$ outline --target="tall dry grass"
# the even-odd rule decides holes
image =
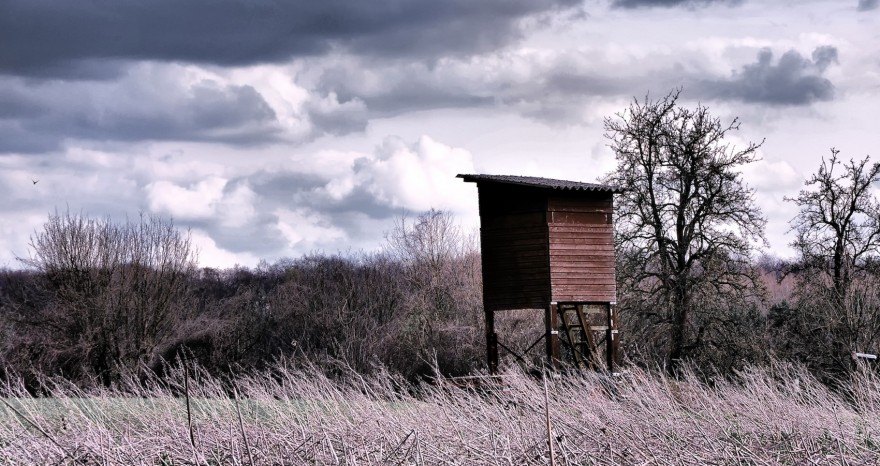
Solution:
[[[193,464],[267,465],[334,464],[368,465],[410,464],[508,465],[551,464],[545,414],[544,382],[514,370],[495,380],[479,379],[478,386],[445,382],[415,387],[385,372],[365,379],[351,373],[340,382],[328,379],[318,370],[298,370],[281,363],[271,370],[224,382],[195,369],[191,374],[187,398],[186,375],[179,367],[161,381],[131,381],[115,389],[84,392],[59,380],[49,384],[45,397],[28,397],[21,386],[12,382],[3,387],[0,408],[0,464],[176,465]],[[677,380],[638,370],[613,379],[593,373],[548,378],[548,399],[555,464],[877,464],[880,460],[880,380],[867,373],[856,376],[835,394],[803,371],[782,364],[741,372],[736,380],[702,381],[691,374]]]

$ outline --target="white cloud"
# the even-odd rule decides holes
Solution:
[[[183,147],[179,144],[166,144],[155,144],[147,154],[140,154],[134,160],[134,170],[149,179],[157,179],[185,183],[191,180],[212,176],[223,176],[227,169],[223,164],[217,162],[218,155],[212,153],[211,157],[198,156],[199,152],[206,152],[204,145],[197,147]]]
[[[773,193],[788,195],[795,193],[803,183],[804,180],[801,174],[788,162],[784,160],[770,161],[763,159],[747,165],[742,168],[743,177],[749,186],[764,194]]]
[[[288,242],[288,248],[302,250],[325,243],[332,243],[345,238],[346,234],[342,229],[334,226],[329,218],[319,213],[303,208],[293,209],[279,208],[274,213],[278,219],[276,226]]]
[[[48,220],[47,215],[23,211],[22,212],[4,213],[3,220],[0,224],[0,268],[17,268],[22,266],[16,258],[28,258],[31,251],[28,245],[31,235],[35,232],[41,231],[43,226]]]
[[[363,186],[380,201],[394,207],[417,211],[424,211],[433,208],[459,211],[469,204],[465,196],[467,191],[463,189],[461,180],[454,178],[458,173],[472,173],[474,169],[472,155],[466,150],[445,145],[427,136],[423,136],[414,144],[407,144],[397,138],[387,138],[374,155],[358,160],[355,165],[355,176],[359,183]]]
[[[231,186],[226,179],[218,177],[210,177],[184,187],[163,179],[149,184],[145,187],[151,212],[167,215],[179,220],[194,221],[198,220],[216,222],[221,228],[239,228],[247,226],[257,214],[256,204],[258,196],[245,181]]]
[[[198,262],[200,267],[206,267],[227,268],[237,264],[242,266],[255,267],[261,259],[249,253],[234,253],[220,247],[217,244],[208,233],[197,229],[190,230],[190,238],[198,253]]]
[[[151,183],[145,187],[149,204],[149,209],[153,212],[169,215],[173,217],[185,220],[206,219],[215,215],[217,205],[223,197],[223,189],[228,181],[218,177],[210,177],[188,187],[180,186],[171,182],[162,180]]]
[[[226,190],[222,198],[217,201],[215,210],[216,215],[220,217],[220,225],[224,228],[234,228],[243,227],[253,220],[257,213],[256,205],[257,197],[256,193],[245,183],[241,183],[231,189]]]

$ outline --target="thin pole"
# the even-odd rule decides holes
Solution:
[[[548,447],[549,449],[550,466],[555,466],[555,455],[551,421],[550,417],[549,402],[548,388],[546,375],[546,371],[542,371],[544,390],[545,412],[546,427]]]

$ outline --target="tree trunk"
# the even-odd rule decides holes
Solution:
[[[833,277],[834,295],[833,299],[838,308],[842,308],[846,291],[846,287],[847,277],[845,276],[844,265],[844,248],[841,240],[839,237],[835,245],[833,260]]]
[[[674,375],[680,364],[687,337],[686,333],[689,316],[689,297],[686,289],[681,282],[677,282],[673,288],[672,311],[673,316],[670,337],[670,347],[666,366],[669,373]]]

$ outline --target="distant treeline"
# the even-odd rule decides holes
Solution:
[[[338,368],[341,361],[357,372],[370,373],[380,365],[415,379],[432,373],[435,367],[446,375],[461,375],[485,367],[479,248],[474,239],[462,233],[448,213],[433,211],[410,220],[400,220],[387,237],[386,247],[380,253],[337,255],[315,254],[251,268],[237,267],[224,270],[197,267],[189,238],[166,220],[146,216],[123,224],[66,213],[52,214],[43,232],[32,238],[33,255],[22,264],[27,268],[0,272],[0,360],[4,375],[20,374],[36,384],[43,375],[60,375],[82,384],[112,384],[120,374],[134,369],[161,373],[165,363],[186,358],[217,374],[267,366],[280,356]],[[800,265],[763,258],[757,265],[766,280],[756,285],[754,300],[711,308],[695,307],[693,339],[688,341],[683,357],[722,375],[750,364],[760,364],[775,358],[805,363],[824,378],[839,375],[852,367],[851,351],[876,351],[880,326],[880,286],[872,280],[854,279],[845,304],[805,279]],[[625,362],[657,368],[665,362],[664,323],[656,309],[642,309],[624,287],[619,298]],[[542,312],[499,312],[498,334],[507,347],[521,352],[543,334]],[[508,353],[501,352],[506,364],[522,362]],[[540,346],[531,352],[531,361],[540,362]]]
[[[368,372],[380,364],[412,377],[429,373],[434,363],[450,374],[463,374],[479,367],[483,350],[480,267],[476,245],[456,228],[449,214],[434,211],[412,220],[401,219],[389,236],[383,252],[340,255],[313,254],[301,258],[223,270],[197,267],[195,253],[188,237],[166,220],[146,216],[123,224],[66,213],[52,214],[43,232],[32,238],[32,256],[24,261],[25,269],[0,272],[0,365],[6,371],[36,377],[42,374],[61,375],[77,381],[111,384],[123,368],[161,371],[164,362],[186,357],[217,373],[264,366],[282,355],[320,364],[324,360],[344,361],[357,371]]]

